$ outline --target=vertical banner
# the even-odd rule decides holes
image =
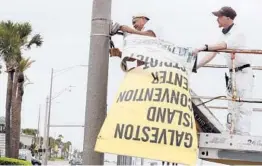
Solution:
[[[178,47],[168,42],[154,38],[135,35],[130,35],[124,39],[123,59],[120,67],[127,73],[121,85],[114,101],[98,136],[95,151],[122,155],[139,157],[157,160],[179,163],[189,165],[196,165],[197,157],[197,135],[189,88],[188,75],[191,71],[194,64],[195,59],[192,55],[191,49],[187,48]],[[127,66],[127,59],[131,58],[144,61],[144,65],[131,69]]]

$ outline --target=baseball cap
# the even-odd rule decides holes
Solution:
[[[134,15],[133,15],[132,19],[143,17],[144,17],[149,20],[150,20],[150,18],[148,14],[144,13],[138,13]]]
[[[225,16],[231,18],[233,21],[234,19],[237,15],[234,9],[228,6],[225,6],[220,9],[220,10],[212,12],[213,15],[218,16]]]

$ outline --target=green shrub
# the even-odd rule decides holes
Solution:
[[[16,159],[12,158],[0,157],[0,165],[32,165],[31,162],[23,160]]]

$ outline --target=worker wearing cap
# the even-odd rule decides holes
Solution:
[[[239,26],[234,23],[234,20],[237,15],[235,10],[231,7],[225,6],[219,10],[211,13],[217,17],[217,21],[220,28],[223,28],[221,37],[216,45],[206,44],[202,47],[196,49],[194,53],[196,54],[201,51],[211,51],[223,49],[246,49],[246,38],[244,33]],[[253,72],[251,66],[251,55],[240,54],[236,53],[234,57],[235,57],[235,70],[236,90],[238,98],[252,98],[253,82]],[[228,106],[229,113],[227,117],[228,118],[226,126],[229,130],[232,123],[232,115],[234,115],[234,119],[233,123],[234,127],[234,134],[245,135],[249,135],[251,126],[251,117],[253,110],[251,103],[240,103],[238,102],[233,105],[233,101],[229,101]],[[225,52],[224,56],[226,60],[229,71],[229,77],[226,77],[227,82],[227,88],[228,96],[232,98],[232,62],[231,58],[232,54],[226,53]],[[212,60],[212,59],[218,54],[214,52],[207,55],[198,63],[197,68],[199,68],[203,66]]]
[[[120,26],[120,30],[127,33],[141,35],[155,37],[159,37],[160,34],[157,31],[157,29],[153,24],[150,18],[145,14],[138,14],[132,17],[132,24],[134,28],[132,28],[128,26],[124,25]]]
[[[155,26],[154,25],[149,17],[145,14],[138,14],[132,17],[132,22],[133,28],[130,27],[125,25],[119,25],[119,27],[118,29],[122,31],[125,35],[132,34],[142,35],[147,36],[161,38],[159,29]],[[111,48],[110,51],[110,56],[116,56],[121,58],[122,54],[122,52],[117,48]],[[142,61],[137,60],[137,66],[143,65],[145,63]],[[129,58],[128,57],[128,61],[134,61],[137,59]]]

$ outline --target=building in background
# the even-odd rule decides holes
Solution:
[[[0,117],[0,157],[5,156],[5,117]],[[33,136],[24,134],[21,131],[20,140],[20,145],[21,147],[19,148],[25,149],[29,149],[31,145],[33,142]]]
[[[23,149],[29,149],[31,146],[33,142],[34,136],[25,134],[21,132],[20,135],[20,143],[22,144],[20,148]]]

